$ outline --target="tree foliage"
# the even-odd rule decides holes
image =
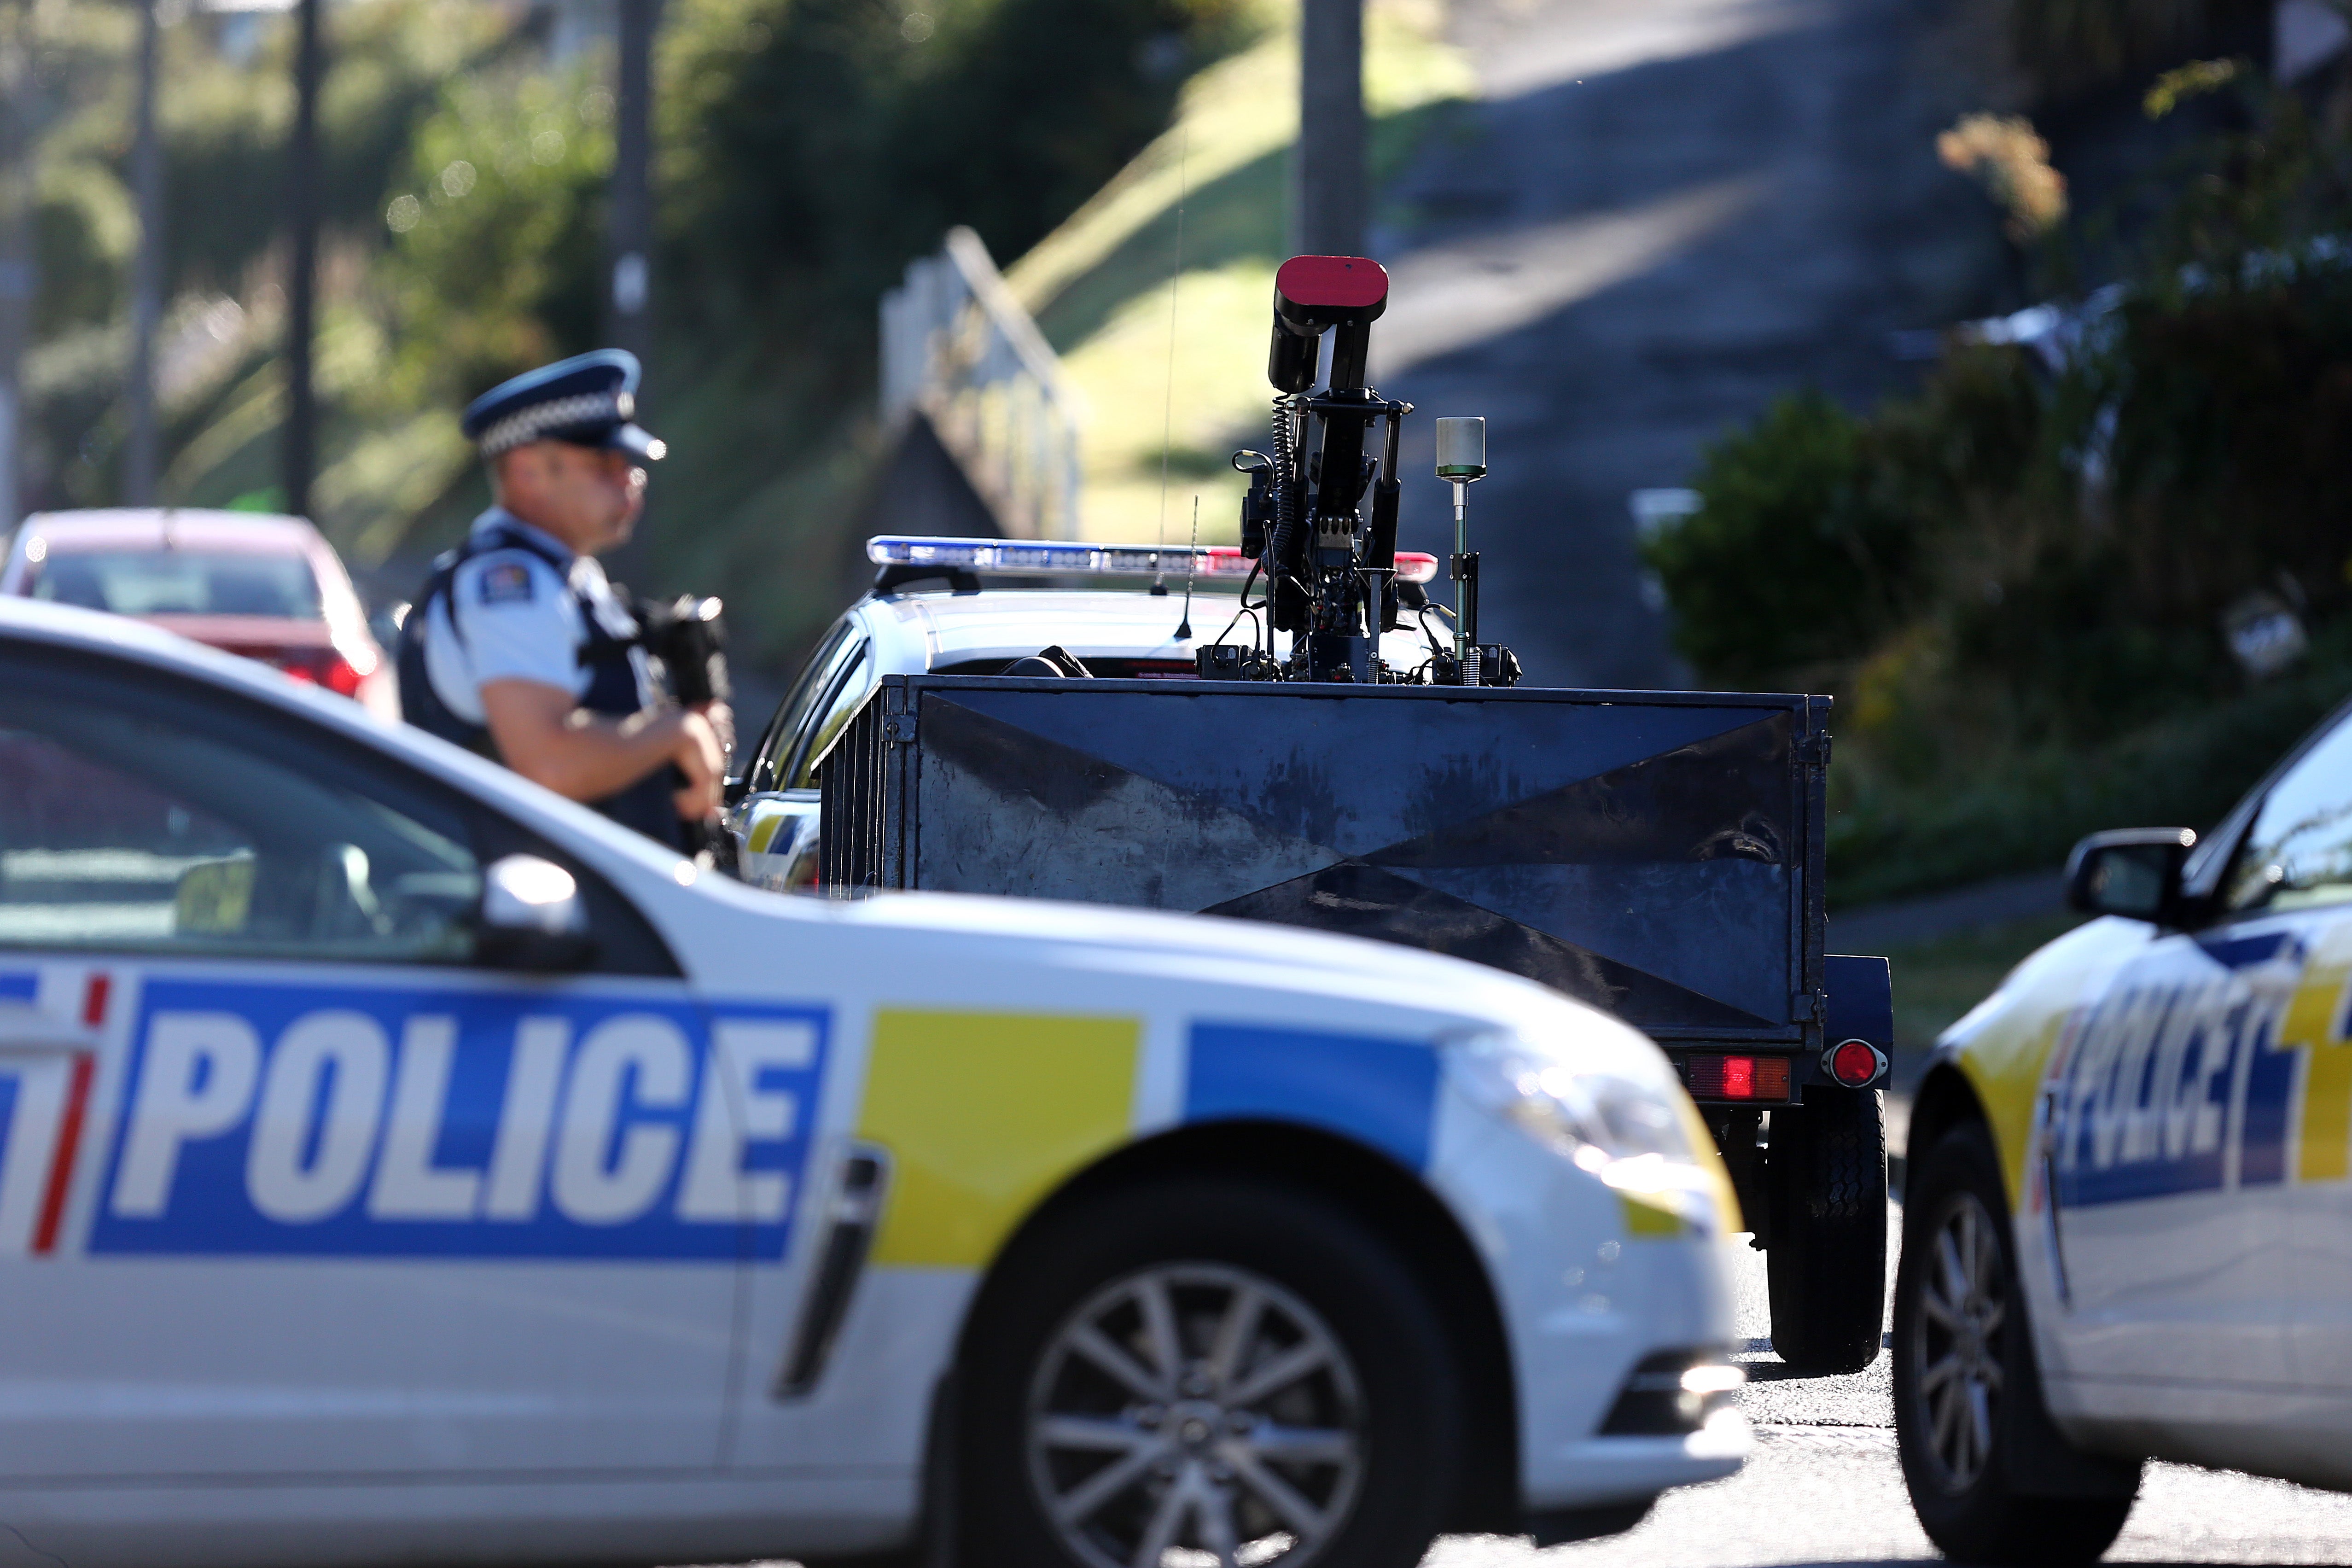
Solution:
[[[1785,396],[1752,426],[1726,436],[1706,453],[1696,482],[1703,504],[1696,515],[1647,541],[1644,552],[1675,607],[1677,648],[1708,679],[1743,685],[1833,680],[1937,602],[1955,576],[1982,572],[1984,563],[1945,548],[1951,540],[1975,535],[2027,488],[2042,437],[2042,395],[2019,355],[1982,349],[1952,355],[1916,398],[1892,403],[1869,418],[1853,416],[1818,391]]]
[[[2288,723],[2315,698],[2266,699],[2230,650],[2225,628],[2259,597],[2304,616],[2335,690],[2352,676],[2352,539],[2345,530],[2352,404],[2352,147],[2291,94],[2271,90],[2250,70],[2231,74],[2241,123],[2190,146],[2156,182],[2168,195],[2128,276],[2095,295],[2063,302],[2072,318],[2054,364],[2022,348],[1955,345],[1917,392],[1856,416],[1816,394],[1792,397],[1711,449],[1699,474],[1700,510],[1646,546],[1676,612],[1678,647],[1706,679],[1830,689],[1842,699],[1843,842],[1938,878],[1960,865],[1921,826],[2008,810],[2024,826],[1997,836],[2006,855],[2053,855],[2106,804],[2135,800],[2132,757],[2211,755],[2241,709]],[[2211,802],[2182,783],[2177,816],[2191,820]]]
[[[1708,453],[1698,481],[1706,503],[1696,516],[1654,536],[1645,552],[1675,608],[1678,647],[1708,679],[1742,684],[1850,656],[1883,633],[1907,591],[1916,543],[1904,519],[1873,504],[1864,423],[1816,391],[1783,397],[1750,428],[1723,439]]]
[[[613,155],[612,97],[583,69],[555,74],[488,70],[455,79],[411,138],[404,166],[389,184],[376,216],[390,248],[379,275],[399,331],[387,395],[404,404],[460,404],[520,371],[593,347],[598,332],[605,184]]]
[[[949,226],[971,224],[1001,258],[1017,257],[1097,189],[1165,124],[1184,76],[1238,40],[1246,22],[1240,0],[936,0],[936,15],[855,0],[700,0],[683,14],[668,74],[667,236],[671,263],[721,310],[787,291],[815,309],[866,308],[908,258],[933,249]]]
[[[1076,207],[1163,126],[1185,75],[1241,39],[1259,13],[1246,0],[670,0],[657,51],[656,346],[648,393],[673,452],[657,486],[649,585],[728,585],[746,657],[789,652],[833,607],[837,584],[820,562],[845,539],[866,462],[877,297],[953,223],[973,223],[1008,261]],[[319,382],[324,409],[317,519],[362,567],[437,547],[481,501],[478,478],[457,430],[457,409],[488,384],[599,340],[614,135],[608,43],[558,56],[545,14],[457,0],[352,0],[329,8]],[[266,499],[278,479],[284,205],[292,29],[282,14],[194,11],[165,28],[161,114],[166,161],[165,498],[199,505]],[[37,17],[40,299],[30,382],[35,505],[100,505],[117,499],[129,268],[139,236],[128,186],[133,13],[119,7],[41,5],[5,14]]]

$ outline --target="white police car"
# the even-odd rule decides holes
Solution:
[[[1268,627],[1263,609],[1243,609],[1253,564],[1234,547],[1150,547],[882,536],[868,542],[868,556],[881,567],[875,589],[835,620],[746,756],[727,819],[743,880],[777,890],[805,890],[816,883],[822,768],[831,748],[887,674],[996,675],[1048,646],[1064,648],[1092,675],[1116,679],[1197,679],[1196,651],[1214,645],[1287,653],[1289,636]],[[1394,668],[1413,669],[1450,634],[1433,609],[1383,635],[1379,652]],[[982,592],[982,574],[1139,581],[1157,569],[1162,592],[992,587]],[[1429,555],[1402,552],[1399,578],[1415,589],[1433,578],[1438,563]]]
[[[1744,1455],[1722,1237],[1738,1224],[1714,1151],[1659,1052],[1633,1032],[1539,988],[1473,965],[1300,931],[1098,909],[931,896],[787,900],[715,877],[475,757],[152,628],[55,605],[0,604],[0,1555],[95,1565],[730,1560],[876,1552],[951,1532],[968,1563],[1411,1564],[1439,1529],[1526,1530],[1560,1538],[1624,1528],[1662,1489],[1728,1474]]]
[[[2068,878],[2076,906],[2103,916],[2040,950],[1945,1037],[1915,1105],[1893,1373],[1903,1462],[1917,1514],[1939,1546],[1966,1562],[2051,1563],[2095,1559],[2123,1527],[2145,1458],[2189,1460],[2352,1491],[2352,710],[2324,724],[2205,839],[2181,828],[2098,834],[2077,847]]]

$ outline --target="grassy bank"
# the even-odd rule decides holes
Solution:
[[[1176,121],[1071,218],[1008,269],[1010,284],[1032,310],[1088,406],[1084,440],[1083,533],[1091,539],[1182,538],[1197,495],[1203,540],[1232,541],[1242,483],[1226,461],[1235,444],[1261,445],[1268,392],[1264,374],[1273,274],[1284,258],[1287,173],[1297,130],[1296,16],[1286,6],[1281,21],[1253,47],[1199,74],[1185,88]],[[1401,164],[1472,89],[1468,63],[1439,38],[1442,13],[1430,0],[1372,0],[1366,17],[1366,90],[1374,185]]]
[[[1894,781],[1874,773],[1866,751],[1849,752],[1832,768],[1829,844],[1832,906],[1849,907],[2059,864],[2078,837],[2105,827],[2179,825],[2207,830],[2299,739],[2352,693],[2352,623],[2338,623],[2316,640],[2311,656],[2296,671],[2230,697],[2199,705],[2096,746],[2051,747],[1984,759],[1965,780]]]

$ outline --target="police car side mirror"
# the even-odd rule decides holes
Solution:
[[[2066,876],[2068,903],[2077,910],[2096,915],[2115,915],[2170,925],[2181,923],[2181,870],[2189,852],[2197,841],[2196,833],[2187,828],[2120,829],[2091,835],[2077,844],[2070,857]]]
[[[595,955],[586,908],[573,876],[562,868],[537,856],[516,854],[496,860],[485,869],[481,899],[476,913],[477,960],[493,967],[540,972],[572,971],[586,967]]]

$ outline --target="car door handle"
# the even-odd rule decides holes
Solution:
[[[2057,1159],[2059,1102],[2054,1093],[2044,1091],[2040,1100],[2037,1133],[2032,1156],[2039,1168],[2046,1237],[2054,1289],[2062,1310],[2072,1310],[2071,1279],[2065,1255],[2063,1227],[2059,1205],[2060,1184]]]

